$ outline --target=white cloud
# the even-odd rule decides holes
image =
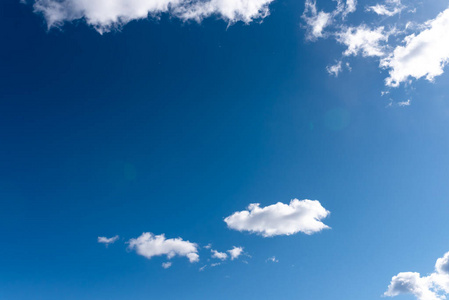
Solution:
[[[150,259],[154,256],[166,255],[169,260],[176,255],[181,256],[187,257],[191,263],[199,261],[198,248],[197,244],[188,241],[184,241],[182,238],[166,239],[164,234],[159,235],[155,235],[151,233],[147,232],[138,237],[139,238],[129,240],[129,249],[135,250],[138,254]]]
[[[243,247],[239,247],[233,246],[233,248],[227,251],[230,255],[231,256],[231,260],[237,259],[243,252]]]
[[[360,54],[365,57],[370,56],[384,56],[384,48],[383,43],[388,42],[389,33],[385,32],[383,27],[378,27],[375,29],[370,29],[365,25],[361,25],[357,27],[349,27],[342,31],[337,34],[337,41],[347,46],[347,50],[343,53],[345,56],[356,55]]]
[[[409,77],[417,79],[424,77],[429,81],[433,81],[434,77],[443,74],[443,70],[449,59],[449,38],[447,34],[449,30],[449,9],[447,9],[439,14],[435,19],[428,21],[424,24],[426,28],[416,35],[414,34],[405,37],[404,41],[405,45],[396,47],[392,53],[381,62],[381,66],[389,70],[389,76],[386,80],[386,86],[398,87],[400,83],[408,81]]]
[[[316,4],[316,0],[306,0],[305,4],[305,8],[302,17],[306,24],[307,32],[307,38],[310,40],[315,40],[325,36],[324,31],[327,27],[333,23],[335,18],[340,15],[343,20],[349,13],[352,13],[356,11],[357,0],[347,0],[345,5],[341,0],[337,0],[337,6],[334,10],[330,12],[318,11]]]
[[[231,24],[240,21],[245,23],[249,23],[256,19],[262,19],[269,15],[269,4],[275,0],[35,0],[34,5],[35,12],[42,14],[45,18],[49,28],[62,25],[63,23],[81,19],[101,33],[120,27],[131,21],[153,17],[158,17],[161,13],[166,13],[185,21],[190,20],[194,20],[199,22],[203,19],[212,16],[216,16]]]
[[[278,260],[277,260],[275,256],[273,256],[269,258],[268,257],[267,262],[279,263],[278,262],[280,261]]]
[[[367,7],[367,10],[383,16],[393,16],[399,13],[404,9],[406,8],[403,4],[402,6],[401,0],[386,0],[384,4],[375,4],[377,5]]]
[[[336,64],[329,66],[326,67],[327,72],[332,75],[336,77],[338,77],[339,74],[342,70],[342,61],[338,61]]]
[[[392,297],[404,294],[412,294],[419,300],[441,300],[446,299],[446,294],[449,294],[449,251],[443,257],[438,259],[435,266],[435,272],[423,277],[419,273],[413,272],[402,272],[392,278],[391,282],[387,290],[383,295]]]
[[[167,269],[171,267],[172,266],[172,262],[164,262],[163,264],[162,262],[162,267],[165,269]]]
[[[226,253],[211,249],[213,259],[214,258],[216,258],[222,260],[226,260],[228,256]]]
[[[329,227],[320,221],[329,215],[329,211],[322,207],[319,201],[293,199],[288,205],[280,202],[269,206],[262,207],[257,203],[248,205],[248,210],[237,212],[227,217],[224,220],[229,228],[240,231],[247,231],[259,234],[265,237],[270,237],[280,235],[291,235],[300,232],[311,234],[318,232]]]
[[[112,244],[118,240],[119,238],[119,236],[117,235],[115,236],[110,238],[104,237],[98,237],[98,243],[102,243],[106,245],[107,247],[110,244]]]
[[[406,106],[410,106],[411,102],[411,100],[409,99],[406,101],[398,102],[398,106],[402,107]]]
[[[347,0],[346,3],[346,8],[344,13],[346,14],[355,12],[356,10],[357,0]]]

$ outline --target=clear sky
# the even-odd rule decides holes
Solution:
[[[259,0],[196,1],[1,0],[0,13],[0,300],[44,299],[305,299],[375,300],[386,296],[425,300],[442,299],[449,290],[449,227],[449,75],[444,65],[449,59],[449,13],[447,0],[406,1],[392,0],[349,1]]]

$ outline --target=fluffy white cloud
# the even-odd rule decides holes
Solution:
[[[329,212],[321,205],[319,201],[313,200],[302,200],[294,199],[288,205],[280,202],[269,206],[262,207],[257,203],[248,205],[248,210],[237,212],[227,217],[224,220],[229,228],[241,231],[247,231],[259,234],[265,237],[270,237],[278,235],[291,235],[300,232],[311,234],[318,232],[329,227],[320,221],[329,215]]]
[[[107,247],[110,243],[111,244],[115,242],[119,239],[119,236],[117,235],[115,236],[110,238],[104,237],[98,237],[98,243],[102,243],[106,245]]]
[[[150,259],[154,256],[166,255],[169,260],[176,255],[181,256],[187,257],[191,263],[199,261],[198,248],[197,244],[188,241],[184,241],[182,238],[166,239],[164,234],[159,235],[155,235],[151,233],[147,232],[135,239],[129,239],[129,249],[135,250],[138,254]]]
[[[384,4],[375,4],[377,5],[367,7],[367,10],[383,16],[393,16],[401,12],[405,7],[406,6],[402,5],[401,0],[386,0]]]
[[[402,82],[406,82],[411,77],[418,79],[424,77],[431,82],[437,76],[441,75],[445,66],[449,59],[449,38],[448,34],[449,28],[449,9],[441,13],[435,19],[428,21],[423,25],[427,28],[417,34],[408,35],[404,40],[405,45],[396,47],[392,53],[381,62],[382,67],[389,69],[389,77],[385,80],[388,86],[396,87]]]
[[[438,259],[435,266],[435,272],[427,276],[421,277],[420,273],[412,272],[402,272],[392,278],[391,282],[387,290],[383,295],[392,297],[404,294],[413,294],[418,300],[441,300],[446,299],[446,296],[449,292],[449,251],[443,257]]]
[[[165,269],[167,269],[171,267],[172,266],[172,262],[164,262],[163,264],[162,262],[162,267]]]
[[[389,33],[384,31],[384,27],[380,27],[373,29],[371,29],[364,25],[356,27],[350,27],[342,31],[337,34],[337,41],[347,46],[347,50],[343,53],[345,56],[356,55],[360,54],[363,56],[384,56],[384,46],[381,44],[388,41]]]
[[[135,20],[144,19],[148,17],[157,17],[162,13],[169,13],[171,16],[179,18],[185,21],[190,20],[200,21],[204,18],[214,15],[230,23],[234,23],[240,21],[249,23],[255,19],[261,19],[265,17],[269,14],[269,5],[273,0],[35,0],[34,7],[35,12],[42,14],[45,18],[49,28],[56,26],[60,26],[66,22],[82,19],[88,24],[94,27],[101,33],[120,27],[129,22]]]
[[[226,260],[228,256],[226,253],[211,249],[213,259],[214,258],[216,258],[222,260]]]
[[[227,251],[230,255],[231,256],[231,260],[237,259],[243,252],[243,247],[235,247],[234,245],[233,249]]]

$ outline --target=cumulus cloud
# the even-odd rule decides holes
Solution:
[[[237,259],[243,252],[243,247],[238,247],[234,246],[233,248],[227,251],[230,254],[231,260]]]
[[[449,251],[443,257],[438,259],[435,266],[435,272],[423,277],[418,273],[414,272],[402,272],[392,278],[391,282],[387,290],[384,294],[384,296],[394,297],[403,294],[412,294],[419,300],[441,300],[446,299],[446,295],[449,294]]]
[[[385,32],[384,27],[380,27],[373,29],[368,28],[366,25],[361,25],[357,27],[349,27],[345,30],[342,31],[337,34],[337,41],[347,46],[347,50],[343,53],[345,56],[356,55],[360,54],[365,57],[370,56],[384,56],[384,48],[383,43],[388,41],[389,33]]]
[[[228,256],[226,253],[211,249],[213,259],[214,258],[216,258],[222,260],[226,260]]]
[[[241,231],[247,231],[261,235],[264,237],[270,237],[280,235],[290,235],[301,232],[309,235],[320,231],[329,227],[320,221],[329,215],[329,212],[321,205],[319,201],[313,200],[302,200],[294,199],[288,205],[280,202],[262,208],[259,203],[250,204],[247,210],[236,212],[224,219],[230,229]]]
[[[177,255],[187,257],[191,263],[199,261],[198,248],[197,244],[188,241],[184,241],[182,238],[166,239],[164,234],[159,235],[155,235],[151,233],[147,232],[137,238],[129,240],[129,249],[134,250],[139,254],[149,259],[156,256],[166,255],[168,259],[170,259]]]
[[[34,5],[34,11],[43,15],[49,28],[60,26],[66,22],[70,22],[76,20],[84,20],[87,24],[92,26],[101,33],[106,32],[124,25],[131,21],[153,17],[157,17],[164,13],[170,14],[170,16],[178,18],[184,21],[193,20],[200,22],[203,19],[212,16],[216,16],[231,24],[240,21],[245,23],[249,23],[256,19],[262,19],[269,15],[269,4],[275,0],[35,0]]]
[[[118,240],[119,238],[119,236],[117,235],[110,238],[104,237],[98,237],[97,241],[99,242],[97,243],[102,243],[106,245],[107,247],[110,244],[112,244]]]
[[[401,0],[387,0],[382,4],[375,4],[377,5],[367,7],[367,11],[371,11],[379,15],[384,16],[393,16],[400,13],[402,10],[406,8],[401,2]]]
[[[435,77],[443,74],[443,70],[449,59],[449,38],[447,34],[449,30],[449,9],[446,9],[434,19],[428,21],[423,25],[427,28],[417,34],[412,34],[404,38],[404,45],[397,46],[390,55],[382,60],[381,66],[389,70],[389,76],[386,80],[386,86],[398,87],[400,83],[408,81],[410,77],[417,79],[424,77],[429,81],[433,81]]]
[[[162,267],[165,269],[167,269],[171,267],[172,266],[172,262],[164,262],[163,264],[162,262]]]

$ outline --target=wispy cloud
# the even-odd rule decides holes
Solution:
[[[259,203],[250,204],[247,210],[236,212],[229,216],[224,220],[229,228],[240,231],[246,231],[262,235],[264,237],[270,237],[280,235],[291,235],[300,232],[308,234],[313,234],[329,227],[320,221],[329,215],[329,212],[321,205],[319,201],[313,200],[302,200],[294,199],[288,205],[280,202],[262,208]]]
[[[97,239],[98,243],[101,243],[106,245],[106,247],[110,244],[112,244],[118,240],[119,238],[119,236],[117,235],[110,238],[104,237],[98,237]]]
[[[280,261],[274,256],[271,257],[266,260],[268,262],[277,263]]]
[[[381,4],[379,3],[375,5],[367,7],[367,11],[371,11],[379,15],[384,16],[390,16],[390,17],[400,13],[406,8],[401,2],[401,0],[386,0],[385,2]]]

